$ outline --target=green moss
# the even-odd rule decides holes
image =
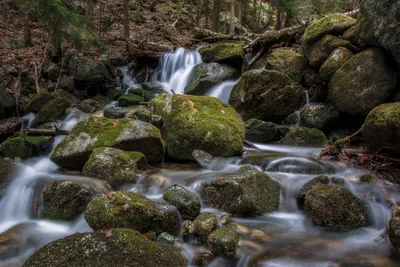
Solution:
[[[215,256],[221,256],[228,259],[232,259],[236,258],[236,250],[239,240],[239,236],[236,232],[234,226],[225,226],[216,230],[208,236],[208,247]]]
[[[304,127],[290,127],[290,131],[278,142],[281,144],[295,146],[305,146],[318,147],[322,147],[327,143],[327,139],[324,133],[321,131],[317,129]]]
[[[321,79],[325,81],[328,81],[333,74],[334,73],[348,61],[353,55],[351,51],[344,47],[339,47],[332,52],[328,59],[324,62],[319,71]]]
[[[217,216],[214,213],[210,212],[202,212],[195,218],[194,223],[194,228],[197,234],[202,237],[207,237],[213,230],[217,228],[218,222]]]
[[[54,96],[49,93],[45,92],[40,92],[42,93],[37,93],[29,102],[24,108],[24,110],[27,114],[28,113],[32,112],[37,113],[49,102],[54,99]]]
[[[155,96],[154,93],[148,90],[143,89],[139,88],[137,89],[129,90],[129,92],[127,93],[137,95],[141,97],[146,101],[149,101],[156,97]]]
[[[123,107],[127,107],[137,105],[142,102],[144,102],[144,98],[140,96],[133,94],[126,94],[128,95],[124,95],[118,98],[118,106]]]
[[[370,174],[364,174],[359,177],[360,182],[364,183],[375,184],[377,181],[374,175]]]
[[[65,116],[66,110],[72,105],[71,101],[63,97],[62,97],[51,100],[50,102],[49,102],[41,109],[32,122],[31,127],[37,127],[45,123],[60,120],[64,118]]]
[[[21,137],[17,137],[13,138],[8,139],[0,145],[0,153],[3,157],[7,157],[13,159],[17,158],[24,159],[32,156],[33,152],[33,148],[32,146],[25,138]]]
[[[244,53],[243,47],[244,43],[242,42],[232,42],[230,43],[215,43],[208,46],[200,48],[198,52],[202,55],[203,62],[214,62],[223,63],[231,65],[235,67],[240,67],[243,61]]]
[[[200,199],[197,194],[194,193],[182,186],[177,184],[175,184],[166,189],[163,194],[163,199],[167,202],[177,207],[184,218],[195,218],[200,212],[201,202],[200,204]]]
[[[286,74],[296,82],[301,82],[302,76],[307,64],[306,60],[303,55],[299,54],[294,48],[285,47],[283,48],[274,49],[268,57],[266,65],[266,69],[275,70],[279,71]]]

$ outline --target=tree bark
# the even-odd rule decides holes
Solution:
[[[231,0],[231,4],[230,17],[230,33],[231,35],[235,34],[235,10],[236,0]]]
[[[124,38],[128,40],[129,40],[130,36],[129,21],[129,0],[123,0],[123,20],[124,34]]]
[[[219,30],[220,16],[221,4],[221,0],[214,0],[212,16],[212,29],[214,32],[218,32]]]
[[[42,136],[53,136],[64,135],[68,135],[70,131],[58,129],[57,126],[54,130],[50,129],[44,129],[28,128],[24,129],[24,133],[27,135]]]
[[[277,10],[276,15],[276,23],[275,28],[276,30],[280,30],[282,25],[282,15],[281,11]]]
[[[196,16],[195,23],[196,27],[199,27],[201,17],[202,5],[203,1],[201,0],[197,2]]]
[[[30,47],[32,45],[31,30],[30,25],[30,21],[28,17],[28,15],[27,13],[24,17],[23,25],[24,37],[24,46],[26,47]]]
[[[202,13],[204,14],[205,18],[205,24],[204,26],[207,30],[209,27],[209,0],[203,0],[203,4]]]

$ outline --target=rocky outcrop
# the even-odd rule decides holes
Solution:
[[[242,65],[243,61],[244,54],[243,45],[245,45],[241,42],[236,43],[230,42],[232,43],[218,43],[210,44],[209,46],[200,48],[198,52],[202,55],[203,62],[207,63],[211,62],[215,62],[223,64],[227,64],[240,69]]]

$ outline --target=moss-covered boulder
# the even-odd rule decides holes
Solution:
[[[184,89],[184,93],[194,95],[203,95],[207,93],[211,88],[220,83],[226,80],[237,79],[240,75],[240,71],[230,66],[217,63],[202,63],[194,66],[188,79],[188,83]]]
[[[238,173],[219,177],[209,182],[205,182],[201,187],[201,195],[204,201],[204,204],[209,207],[214,207],[226,212],[237,215],[246,216],[261,215],[268,212],[274,211],[279,209],[280,199],[280,185],[269,176],[263,172],[259,172],[251,170],[247,171],[242,171]]]
[[[141,97],[146,101],[149,101],[155,98],[155,93],[149,90],[144,89],[140,88],[134,88],[136,89],[132,89],[128,90],[128,94],[133,94],[137,95]]]
[[[389,227],[388,232],[389,238],[391,243],[395,248],[400,249],[400,214],[399,207],[397,206],[393,206],[392,209],[392,216],[389,222]]]
[[[73,169],[81,169],[88,159],[93,150],[100,147],[112,147],[127,151],[136,151],[144,154],[148,162],[159,162],[163,158],[164,152],[164,143],[161,137],[160,131],[154,126],[148,123],[136,120],[124,119],[116,120],[112,120],[102,117],[91,116],[78,122],[65,139],[56,146],[51,156],[51,160],[60,166]]]
[[[8,139],[0,145],[0,155],[13,159],[17,158],[24,159],[34,156],[42,155],[51,151],[52,145],[55,139],[50,137],[36,136],[19,136],[13,137]]]
[[[334,50],[329,57],[323,64],[320,69],[319,72],[321,79],[325,81],[329,81],[330,77],[349,60],[353,55],[353,53],[348,49],[344,47],[339,47]]]
[[[92,99],[86,99],[81,102],[79,106],[79,109],[86,113],[88,113],[90,114],[95,112],[101,109],[101,105],[96,101]]]
[[[211,164],[214,158],[212,155],[204,151],[200,150],[194,150],[192,153],[192,155],[194,159],[199,165],[203,167],[207,167],[210,163]]]
[[[114,188],[129,183],[136,183],[140,174],[140,171],[149,168],[145,157],[141,152],[124,151],[119,149],[108,147],[101,147],[93,150],[93,151],[83,168],[83,173],[88,176],[95,177],[108,181]]]
[[[327,176],[323,175],[315,177],[304,184],[300,189],[296,197],[296,200],[298,205],[300,209],[303,209],[304,208],[305,200],[307,192],[317,185],[322,184],[329,184],[330,182],[329,178]]]
[[[212,212],[202,212],[195,218],[194,223],[194,229],[197,234],[201,237],[206,237],[213,231],[217,228],[218,224],[218,219],[216,215]]]
[[[111,229],[103,232],[78,233],[52,242],[39,249],[24,263],[23,267],[43,267],[58,266],[62,267],[73,266],[87,266],[106,267],[111,265],[120,266],[153,267],[157,266],[174,267],[187,267],[187,260],[176,247],[156,243],[148,239],[135,230],[129,229]]]
[[[228,43],[218,43],[210,44],[209,46],[200,48],[199,52],[201,55],[204,63],[214,62],[231,65],[232,66],[240,69],[242,65],[243,61],[244,54],[243,45],[245,45],[241,42],[232,42]]]
[[[236,251],[238,244],[239,240],[239,236],[235,230],[234,226],[227,225],[216,230],[209,235],[207,239],[207,243],[208,247],[215,256],[220,256],[228,259],[232,259],[236,258]]]
[[[335,49],[340,47],[344,47],[353,51],[357,51],[357,48],[352,45],[349,41],[341,39],[335,36],[327,34],[320,40],[315,43],[308,45],[303,46],[305,55],[309,61],[310,65],[315,68],[320,68],[323,64],[328,58]]]
[[[152,120],[152,116],[151,112],[146,106],[142,105],[139,106],[135,108],[135,109],[130,115],[137,117],[139,120],[147,122],[151,122]]]
[[[321,130],[325,130],[331,128],[333,123],[334,124],[341,114],[331,104],[319,103],[311,103],[300,110],[300,124],[305,127],[314,128]]]
[[[31,124],[31,127],[37,127],[45,123],[60,120],[64,118],[66,114],[66,110],[72,105],[71,101],[63,97],[59,97],[61,98],[57,98],[50,101],[45,105],[43,107],[38,113],[34,119]]]
[[[68,181],[55,181],[45,186],[42,192],[43,209],[40,215],[41,218],[53,220],[63,220],[67,221],[72,220],[84,212],[88,204],[95,195],[100,193],[100,192],[80,182]]]
[[[118,98],[118,106],[123,107],[128,107],[138,105],[142,102],[145,102],[144,98],[135,94],[125,94],[127,95],[123,95]]]
[[[388,151],[394,152],[400,155],[400,146],[399,148],[400,140],[400,102],[393,103],[383,104],[375,108],[370,112],[365,121],[362,128],[362,133],[364,137],[365,143],[370,149],[382,148]]]
[[[303,106],[306,101],[306,95],[301,85],[292,81],[289,76],[280,72],[273,70],[251,70],[244,73],[233,88],[230,97],[229,102],[246,121],[253,118],[267,121],[280,122],[289,115]]]
[[[69,75],[73,77],[75,81],[78,85],[99,84],[104,81],[108,80],[110,77],[107,69],[105,65],[102,61],[95,61],[88,58],[82,57],[72,57],[68,63],[68,69]]]
[[[305,212],[307,217],[311,220],[314,225],[319,226],[338,231],[345,231],[360,227],[367,225],[367,216],[365,207],[361,200],[354,196],[350,190],[343,186],[322,184],[314,186],[311,190],[307,192],[305,200]]]
[[[33,97],[32,98],[24,108],[24,112],[27,113],[34,112],[32,113],[37,113],[49,102],[55,98],[52,94],[45,92],[42,92],[38,93]]]
[[[267,143],[274,141],[276,141],[276,139],[278,135],[278,129],[277,125],[271,122],[267,122],[256,119],[251,119],[245,122],[246,132],[245,139],[252,142]]]
[[[92,229],[97,230],[122,227],[127,228],[132,228],[142,233],[146,233],[152,231],[156,233],[166,232],[174,235],[178,233],[180,226],[180,215],[178,210],[175,206],[159,204],[150,200],[144,196],[130,192],[110,192],[104,196],[94,198],[89,204],[85,212],[85,218],[87,222]]]
[[[184,218],[193,219],[200,213],[200,209],[201,205],[199,196],[195,193],[178,184],[175,184],[165,190],[163,194],[163,199],[168,203],[177,207],[181,214]]]
[[[81,98],[76,96],[78,92],[75,92],[76,95],[73,94],[63,89],[58,88],[58,89],[53,92],[53,96],[54,96],[57,98],[65,98],[71,101],[72,103],[77,105],[81,103],[83,98],[83,97]]]
[[[297,82],[301,82],[304,70],[306,70],[307,62],[304,56],[298,52],[295,48],[287,47],[273,49],[271,53],[268,57],[267,62],[265,68],[271,70],[276,70],[286,74],[292,79]]]
[[[305,43],[310,43],[314,42],[318,40],[327,34],[342,34],[346,30],[356,24],[356,20],[350,17],[340,13],[335,13],[326,16],[323,18],[315,22],[308,26],[301,40]]]
[[[392,92],[395,87],[397,80],[396,68],[391,59],[387,57],[384,51],[377,48],[371,48],[357,54],[350,59],[338,70],[333,75],[330,81],[328,90],[329,94],[329,98],[334,106],[340,111],[354,115],[366,115],[375,107],[383,103]]]
[[[167,145],[167,149],[168,155],[175,159],[182,160],[193,160],[192,152],[197,149],[206,151],[214,156],[224,156],[226,157],[240,155],[242,151],[245,132],[244,124],[241,118],[231,106],[213,97],[202,96],[164,95],[153,99],[150,103],[150,109],[153,114],[162,116],[163,120],[163,129],[164,139]]]
[[[104,110],[104,117],[111,119],[117,119],[124,118],[127,114],[128,112],[124,109],[120,107],[111,107],[109,108]]]
[[[290,127],[288,132],[278,143],[280,144],[293,146],[316,147],[324,147],[328,141],[324,133],[319,130],[314,128],[300,127]]]

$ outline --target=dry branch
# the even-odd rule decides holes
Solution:
[[[70,132],[66,130],[62,130],[56,127],[54,128],[56,129],[42,129],[30,128],[26,128],[25,127],[24,132],[26,135],[41,136],[53,136],[64,135],[68,135],[69,133]]]

